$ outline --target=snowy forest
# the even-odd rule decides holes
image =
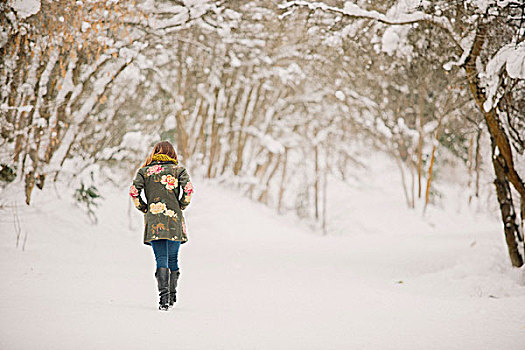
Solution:
[[[49,341],[59,325],[48,321],[49,334],[24,338],[23,329],[7,331],[13,321],[27,322],[36,329],[50,316],[33,317],[8,305],[9,299],[24,304],[36,291],[20,291],[32,282],[19,276],[46,265],[39,277],[50,295],[32,305],[43,310],[58,304],[50,287],[58,280],[41,277],[58,267],[46,259],[59,239],[80,248],[80,242],[97,241],[83,254],[68,252],[65,258],[89,264],[89,255],[125,239],[140,256],[141,217],[126,198],[129,185],[156,141],[170,140],[195,184],[195,205],[187,211],[190,238],[182,261],[203,259],[211,265],[183,269],[183,302],[191,303],[190,287],[201,300],[222,299],[222,294],[257,290],[254,299],[225,299],[236,306],[227,325],[216,327],[222,309],[208,301],[208,313],[193,316],[196,306],[182,310],[172,325],[188,322],[191,328],[182,348],[275,349],[365,348],[420,349],[517,349],[525,343],[525,244],[525,1],[521,0],[216,0],[5,0],[0,2],[0,225],[3,241],[2,271],[4,284],[12,282],[1,305],[11,311],[1,317],[0,348],[34,348],[36,340]],[[317,268],[319,289],[297,306],[289,294],[259,290],[279,287],[308,293],[312,287],[295,277],[286,283],[285,266],[302,277],[302,267],[315,263],[274,262],[280,278],[265,285],[268,273],[261,261],[257,278],[242,269],[259,251],[254,249],[263,235],[274,242],[273,262],[298,254],[320,250],[324,260],[334,254],[332,271],[353,267],[368,277],[368,263],[383,272],[363,283],[378,294],[359,288],[351,302],[366,325],[385,309],[359,309],[358,300],[383,299],[393,292],[394,305],[386,308],[401,318],[415,296],[445,285],[462,285],[433,296],[442,309],[451,312],[452,323],[440,314],[439,327],[414,310],[408,312],[406,326],[380,316],[377,325],[387,331],[384,340],[370,341],[372,330],[348,320],[339,322],[335,305],[319,306],[320,320],[333,331],[320,331],[316,322],[300,327],[305,311],[289,312],[272,327],[270,312],[250,306],[276,297],[276,310],[284,310],[291,304],[303,310],[324,299],[340,300],[332,285],[346,291],[345,278]],[[97,309],[80,323],[93,333],[77,333],[89,348],[104,348],[108,341],[133,348],[148,348],[146,340],[123,341],[129,325],[120,322],[114,339],[96,321],[119,316]],[[231,247],[221,259],[214,257],[212,243],[199,243],[198,233],[213,240],[215,230]],[[121,286],[106,276],[111,291],[94,299],[113,307],[117,305]],[[85,281],[64,271],[61,284],[73,283],[71,293],[86,299]],[[192,288],[191,272],[217,282],[221,290],[205,297],[206,283],[196,277]],[[214,277],[221,264],[227,266],[235,260],[227,275],[234,283]],[[263,315],[261,335],[253,331],[252,313]],[[202,318],[211,341],[196,340]],[[75,331],[52,348],[66,348],[73,343]],[[131,285],[145,278],[129,272],[123,280]],[[132,317],[146,315],[146,310],[124,309]],[[407,343],[408,328],[419,334],[414,343]],[[389,253],[401,241],[412,241],[403,250]],[[443,248],[442,256],[428,250],[428,244]],[[352,337],[345,336],[349,323],[358,329]],[[109,265],[111,251],[97,257]],[[360,283],[357,277],[347,284],[350,290]],[[278,328],[291,333],[268,336]],[[400,287],[414,288],[396,297]],[[391,284],[379,291],[383,277]],[[56,250],[73,250],[62,242]],[[405,281],[413,273],[419,284]],[[461,232],[479,232],[476,239]],[[156,293],[148,284],[143,294]],[[154,323],[156,313],[143,317]],[[436,330],[437,338],[422,337]],[[238,338],[229,327],[241,329]],[[123,254],[114,258],[125,265]],[[94,278],[96,268],[85,273]],[[234,272],[247,279],[242,284]],[[127,308],[135,299],[124,301]]]

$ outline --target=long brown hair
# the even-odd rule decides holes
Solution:
[[[157,154],[164,154],[176,160],[177,160],[177,155],[175,150],[172,144],[168,141],[162,141],[155,144],[155,145],[151,153],[146,159],[142,167],[144,167],[152,163],[153,160],[153,156]]]

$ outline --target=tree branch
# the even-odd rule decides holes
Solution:
[[[279,5],[279,9],[286,10],[295,7],[306,7],[312,10],[320,10],[324,12],[330,12],[357,19],[370,19],[382,23],[390,25],[406,25],[423,22],[434,24],[443,30],[452,40],[456,47],[462,50],[460,43],[460,37],[456,35],[448,18],[435,16],[419,11],[403,14],[395,18],[375,11],[370,11],[362,9],[357,4],[346,3],[344,8],[330,6],[322,2],[310,2],[302,0],[292,0]]]

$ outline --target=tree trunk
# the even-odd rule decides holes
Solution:
[[[418,121],[417,127],[419,136],[417,153],[418,159],[417,174],[418,172],[418,198],[421,198],[422,186],[422,177],[423,159],[422,161],[423,153],[423,136],[424,138],[423,131],[423,117],[424,113],[423,112],[424,104],[423,91],[422,84],[419,84],[418,101],[419,108]]]
[[[186,132],[186,121],[184,116],[181,110],[178,110],[175,114],[177,134],[177,142],[178,150],[182,157],[185,161],[189,156],[188,151],[188,136]]]
[[[270,183],[271,180],[275,174],[276,171],[281,163],[281,155],[279,155],[276,160],[273,167],[269,172],[269,173],[264,184],[263,190],[260,195],[258,199],[259,202],[264,202],[262,203],[268,204],[268,195]]]
[[[472,47],[463,67],[465,70],[471,94],[486,122],[491,139],[493,154],[492,160],[496,177],[495,183],[504,226],[504,230],[512,265],[518,267],[523,265],[523,257],[521,256],[517,247],[516,234],[519,239],[519,230],[514,218],[515,214],[511,197],[509,182],[511,183],[519,194],[522,202],[525,198],[525,185],[515,169],[510,142],[501,124],[496,110],[493,106],[489,111],[485,111],[484,104],[486,101],[486,96],[484,90],[480,88],[480,83],[476,64],[487,36],[488,24],[484,23],[480,20],[477,27],[476,33]],[[493,158],[496,153],[496,147],[498,151],[497,159]]]
[[[31,195],[35,184],[35,180],[34,171],[32,171],[25,175],[25,195],[26,199],[25,201],[27,205],[30,205]]]
[[[244,146],[246,141],[246,137],[243,137],[245,132],[245,125],[250,103],[255,98],[254,94],[258,88],[254,86],[252,86],[244,91],[245,94],[244,99],[242,102],[242,110],[241,121],[239,127],[236,149],[236,158],[233,169],[233,174],[238,175],[242,167],[243,163],[243,158]]]
[[[496,191],[504,226],[505,237],[512,265],[516,267],[521,267],[523,264],[523,257],[518,248],[518,242],[521,237],[519,231],[519,226],[516,220],[516,215],[512,199],[512,195],[507,176],[508,170],[504,157],[500,154],[496,155],[496,151],[493,139],[492,142],[493,143],[492,150],[492,161],[496,177],[494,183],[496,187]]]
[[[475,196],[479,198],[480,178],[480,169],[481,157],[480,148],[481,128],[478,131],[476,140],[475,161],[475,171],[476,175],[475,190]]]
[[[215,104],[212,117],[210,148],[208,169],[207,170],[207,177],[212,179],[212,170],[216,167],[215,162],[216,155],[217,153],[217,149],[219,146],[218,128],[217,117],[220,112],[222,95],[222,90],[217,87],[215,94]]]
[[[282,201],[284,192],[286,177],[287,160],[288,156],[288,148],[285,147],[284,152],[284,159],[282,165],[282,173],[281,177],[279,193],[278,204],[278,212],[280,213],[284,212],[282,210]]]
[[[412,159],[410,160],[409,161],[409,167],[411,178],[411,189],[410,193],[411,195],[410,202],[410,206],[413,210],[415,207],[415,167],[416,167]]]
[[[508,169],[508,178],[523,199],[525,196],[525,185],[516,171],[514,167],[513,157],[510,142],[504,130],[494,107],[487,112],[484,108],[484,104],[486,100],[485,92],[481,89],[476,65],[476,61],[480,54],[481,50],[486,38],[487,24],[479,23],[470,55],[466,59],[464,67],[468,80],[471,93],[479,109],[482,113],[485,119],[490,134],[504,159]]]
[[[314,145],[314,152],[315,174],[314,192],[315,200],[314,198],[315,206],[315,219],[319,221],[319,183],[320,177],[319,173],[318,154],[319,153],[318,149],[318,145]]]
[[[473,160],[473,152],[474,144],[473,140],[474,138],[472,135],[469,140],[469,143],[467,156],[468,156],[467,160],[468,178],[467,187],[469,190],[469,198],[468,202],[470,206],[470,204],[473,196],[471,190],[472,192],[473,165],[474,161]]]
[[[408,209],[409,208],[411,208],[411,205],[407,187],[406,182],[405,171],[404,173],[402,158],[397,156],[393,156],[396,160],[396,162],[400,170],[402,183],[404,192],[404,194]]]
[[[427,183],[425,195],[425,203],[423,211],[423,215],[426,211],[427,207],[429,203],[430,191],[432,178],[434,162],[435,162],[435,155],[437,148],[437,147],[439,140],[439,135],[443,117],[442,116],[439,118],[438,125],[436,131],[434,143],[432,149],[430,164],[429,166],[427,179]]]
[[[328,234],[327,233],[327,226],[326,228],[327,220],[327,182],[328,170],[327,164],[325,164],[325,168],[323,172],[323,203],[322,224],[322,230],[324,235]]]
[[[199,139],[201,143],[201,148],[200,152],[202,156],[201,159],[201,163],[204,164],[207,147],[207,138],[208,136],[206,132],[206,125],[208,113],[208,111],[210,107],[209,103],[205,102],[206,106],[203,111],[204,111],[201,116],[201,120],[202,120],[200,128],[198,140]]]

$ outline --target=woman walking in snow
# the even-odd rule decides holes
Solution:
[[[170,142],[163,141],[156,144],[143,165],[138,171],[129,193],[137,209],[145,214],[144,244],[152,246],[156,261],[156,276],[160,299],[159,310],[168,310],[176,301],[176,288],[180,273],[178,265],[178,253],[180,245],[188,241],[182,209],[183,210],[189,205],[193,192],[193,187],[186,169],[178,164],[177,156],[174,148]],[[140,195],[142,190],[144,190],[147,203],[144,202]]]

